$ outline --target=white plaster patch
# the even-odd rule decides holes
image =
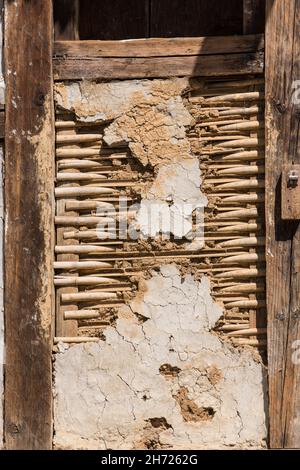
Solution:
[[[204,244],[203,224],[204,222],[204,209],[207,204],[207,197],[200,191],[201,181],[201,174],[197,158],[191,157],[173,163],[160,165],[155,180],[141,202],[141,206],[136,216],[136,220],[133,226],[140,231],[143,238],[154,237],[160,234],[173,234],[176,240],[185,238],[191,240],[197,236],[197,249],[201,248]],[[192,215],[197,208],[197,217],[198,229],[196,234],[193,228],[193,222]],[[192,246],[187,243],[185,248],[195,249],[195,242]]]
[[[106,340],[94,343],[75,345],[55,356],[55,378],[54,405],[55,444],[57,448],[90,449],[127,449],[152,447],[181,449],[226,448],[259,448],[265,446],[266,432],[266,422],[264,406],[264,374],[262,365],[253,359],[251,352],[247,350],[240,351],[221,341],[218,336],[210,331],[223,311],[211,298],[208,278],[204,277],[201,282],[196,281],[191,274],[183,278],[175,265],[165,265],[149,279],[130,306],[122,308],[115,328],[109,327],[105,330]],[[142,324],[135,312],[147,318]]]

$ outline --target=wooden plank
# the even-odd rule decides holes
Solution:
[[[265,0],[243,0],[243,34],[255,34],[264,32],[265,18]]]
[[[5,134],[5,114],[4,110],[0,110],[0,139],[3,139]]]
[[[299,105],[293,101],[293,81],[300,77],[299,63],[300,33],[299,27],[300,17],[300,0],[267,0],[266,51],[266,223],[267,291],[268,326],[269,415],[270,423],[270,447],[275,448],[300,448],[300,366],[295,355],[295,346],[300,338],[300,308],[299,304],[300,282],[300,229],[298,223],[283,221],[281,217],[281,176],[284,163],[291,158],[295,164],[299,164]]]
[[[119,57],[123,58],[136,57],[159,57],[182,56],[192,56],[218,54],[230,54],[256,52],[264,49],[264,36],[261,34],[255,35],[238,36],[208,37],[184,38],[174,38],[170,39],[166,38],[140,39],[123,41],[56,41],[54,44],[54,58],[62,57],[82,59],[87,58],[106,57],[115,58]]]
[[[74,40],[79,39],[78,25],[79,17],[79,0],[53,0],[54,18],[54,35],[55,39],[60,40]]]
[[[52,79],[52,0],[18,1],[5,0],[5,60],[6,80],[6,119],[5,198],[6,202],[5,255],[5,325],[6,341],[5,406],[4,425],[6,449],[50,449],[52,445],[52,379],[51,360],[52,340],[51,333],[53,293],[53,175],[54,145]]]
[[[82,59],[64,58],[54,59],[54,76],[55,80],[94,79],[116,79],[147,78],[181,76],[222,76],[236,74],[257,74],[263,72],[263,52],[257,52],[255,53],[192,56],[170,57],[126,58],[100,58]]]
[[[283,167],[282,178],[282,195],[281,199],[282,217],[285,220],[300,220],[300,164],[293,164],[285,163]],[[293,176],[298,179],[291,179],[291,171]]]
[[[151,22],[150,31],[152,37],[201,36],[242,34],[243,22],[243,5],[241,0],[232,0],[224,2],[217,0],[151,0]]]

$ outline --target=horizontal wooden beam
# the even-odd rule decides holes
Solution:
[[[54,76],[55,80],[90,79],[161,78],[173,76],[214,76],[251,73],[249,74],[263,73],[264,55],[264,44],[262,35],[199,38],[149,39],[123,41],[60,41],[55,43],[54,54]]]
[[[254,35],[237,36],[180,38],[161,38],[105,41],[101,40],[79,41],[56,41],[54,44],[54,54],[55,58],[82,58],[106,57],[115,58],[120,57],[124,58],[135,57],[159,57],[184,56],[239,53],[256,52],[264,49],[264,36],[260,34]]]

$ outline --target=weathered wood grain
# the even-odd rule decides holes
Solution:
[[[162,78],[176,76],[223,76],[235,74],[258,74],[263,72],[264,55],[262,51],[256,52],[232,54],[162,57],[108,58],[74,58],[70,57],[60,58],[54,58],[54,76],[55,80],[98,79]]]
[[[285,163],[283,167],[282,178],[282,198],[281,196],[282,218],[285,220],[300,220],[300,164]],[[294,175],[298,175],[298,181],[294,181],[294,183],[291,181],[289,176],[292,170],[296,174]]]
[[[284,164],[290,159],[299,164],[299,105],[293,102],[293,81],[299,79],[300,73],[299,55],[300,51],[300,0],[267,0],[266,53],[266,237],[267,283],[268,333],[270,447],[275,448],[300,448],[300,366],[295,359],[295,341],[300,340],[300,231],[298,222],[283,221],[281,211],[281,177]]]
[[[52,2],[48,0],[17,0],[13,2],[5,1],[5,49],[6,97],[5,188],[6,211],[5,230],[5,329],[6,339],[5,408],[4,421],[5,443],[7,449],[50,449],[52,445],[52,378],[51,359],[52,339],[51,334],[53,294],[52,278],[53,260],[53,175],[54,145],[52,82]]]
[[[61,57],[82,59],[86,58],[105,57],[115,58],[146,57],[190,56],[197,55],[226,54],[256,52],[264,49],[264,36],[261,34],[251,34],[243,36],[205,37],[185,38],[158,38],[111,41],[92,40],[88,41],[69,41],[63,40],[54,42],[54,57],[57,58]]]

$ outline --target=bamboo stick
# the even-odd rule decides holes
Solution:
[[[233,339],[233,344],[238,345],[249,346],[260,347],[264,347],[267,345],[267,341],[266,340],[258,339],[257,340],[251,339],[246,339],[240,338],[242,339]]]
[[[83,269],[100,269],[111,268],[112,264],[107,262],[93,261],[56,261],[52,264],[54,264],[54,269],[74,269],[78,270]]]
[[[107,202],[103,202],[95,200],[85,200],[83,201],[66,201],[65,206],[66,211],[88,210],[92,210],[101,209],[107,210],[112,208],[112,204]]]
[[[247,209],[233,210],[225,212],[219,213],[218,215],[218,219],[230,219],[251,218],[255,218],[258,216],[258,212],[257,208],[253,208],[251,209]]]
[[[114,284],[118,283],[118,281],[114,279],[112,279],[108,277],[103,277],[83,276],[67,276],[69,277],[59,278],[55,277],[54,281],[54,285],[57,286],[68,286],[75,285],[73,286],[84,285],[88,285],[109,284]]]
[[[81,231],[72,231],[64,233],[64,237],[63,238],[67,240],[70,239],[79,239],[77,240],[86,239],[91,239],[104,240],[108,240],[112,239],[113,240],[116,238],[113,230],[111,233],[111,231],[101,232],[97,230],[83,230]]]
[[[236,292],[234,293],[245,293],[260,292],[264,292],[265,290],[264,286],[261,286],[255,283],[239,283],[241,284],[236,284],[232,286],[226,287],[218,291],[218,293],[223,294]]]
[[[233,151],[234,153],[229,153],[228,155],[228,151],[220,157],[222,161],[228,162],[233,161],[233,162],[244,161],[246,160],[247,162],[249,161],[261,159],[265,159],[265,157],[263,153],[259,151],[254,149],[255,150],[239,151]],[[229,150],[229,152],[232,152],[232,150]]]
[[[214,294],[215,297],[218,302],[221,302],[225,304],[230,302],[241,301],[245,301],[249,300],[249,296],[245,296],[241,297],[241,294],[237,294],[237,295],[231,297],[227,296],[223,296],[218,294]]]
[[[55,128],[57,129],[74,128],[79,126],[81,124],[79,123],[74,121],[70,121],[71,120],[67,121],[55,121]]]
[[[81,226],[96,225],[100,223],[104,224],[105,223],[111,223],[115,222],[115,218],[104,217],[98,216],[79,216],[75,217],[71,216],[55,216],[55,224],[57,225],[74,226]]]
[[[216,176],[218,175],[212,175],[208,174],[205,178],[204,182],[204,186],[211,186],[215,184],[218,184],[233,183],[241,181],[245,181],[244,179],[236,176],[219,177]]]
[[[233,102],[250,101],[254,101],[263,100],[264,98],[264,93],[263,93],[259,91],[253,91],[255,92],[251,92],[237,93],[220,95],[205,99],[204,105],[205,104],[211,103],[213,104],[223,102]]]
[[[247,315],[243,314],[243,319],[234,317],[234,318],[228,313],[226,313],[226,321],[227,321],[229,326],[231,326],[237,324],[241,324],[242,326],[243,327],[248,328],[249,326],[249,318]],[[235,313],[234,315],[236,315]]]
[[[245,135],[236,134],[238,135],[232,135],[230,132],[230,135],[218,135],[210,136],[204,137],[206,136],[201,137],[200,141],[199,142],[199,137],[195,138],[190,138],[189,140],[198,144],[203,145],[208,142],[213,144],[214,148],[219,146],[219,144],[214,145],[214,142],[222,142],[221,146],[223,146],[223,143],[228,142],[233,142],[237,141],[241,142],[249,139],[245,139]]]
[[[197,123],[195,127],[196,128],[215,127],[224,125],[237,123],[244,122],[244,120],[243,118],[233,119],[232,118],[226,119],[216,118],[215,120],[211,121],[200,120],[202,121],[198,123]]]
[[[261,108],[257,105],[254,106],[253,106],[242,108],[238,107],[234,108],[230,108],[226,110],[221,110],[219,111],[219,115],[220,117],[229,116],[239,115],[243,116],[247,115],[254,115],[259,113],[260,109]]]
[[[60,144],[81,143],[98,141],[102,139],[103,138],[102,134],[57,134],[56,137],[56,143]]]
[[[229,196],[222,199],[222,203],[254,203],[265,202],[265,199],[264,194],[250,193],[252,194],[240,194],[233,196]]]
[[[117,294],[113,292],[92,292],[94,293],[86,292],[80,292],[76,293],[65,293],[67,294],[62,293],[61,296],[61,301],[64,302],[84,302],[101,300],[112,299],[117,299]]]
[[[219,262],[222,264],[234,264],[238,263],[242,264],[247,263],[255,263],[259,261],[264,263],[265,259],[265,255],[264,253],[260,254],[256,253],[249,253],[247,254],[231,256],[224,258]]]
[[[73,196],[77,197],[84,196],[95,196],[104,194],[108,194],[112,193],[113,194],[118,193],[118,190],[108,187],[58,187],[60,188],[55,188],[55,196],[58,197],[68,197]]]
[[[65,311],[64,314],[64,319],[67,320],[76,320],[91,319],[95,319],[100,317],[100,312],[97,310],[71,310],[69,311]]]
[[[75,158],[96,157],[100,157],[100,145],[98,149],[90,148],[57,148],[56,151],[56,157],[59,158]]]
[[[60,342],[67,343],[73,343],[92,342],[99,342],[100,339],[97,337],[82,336],[79,336],[75,337],[54,337],[54,344],[56,344]]]
[[[204,259],[208,257],[213,258],[219,258],[225,255],[223,252],[215,253],[211,252],[205,253],[195,253],[187,251],[183,254],[171,252],[169,253],[158,252],[151,252],[141,253],[133,252],[134,253],[126,252],[122,252],[108,253],[107,255],[103,254],[103,256],[98,255],[97,259],[104,261],[110,260],[117,261],[142,260],[157,259],[173,259],[175,254],[176,258],[179,259],[183,258],[190,259]]]
[[[234,190],[247,189],[264,188],[264,181],[256,180],[258,179],[255,179],[251,180],[243,180],[226,183],[219,185],[215,186],[214,190]]]
[[[76,254],[97,253],[114,253],[116,249],[105,246],[91,245],[86,245],[78,244],[76,245],[70,245],[56,246],[55,249],[55,253],[60,254],[70,254],[74,253]]]
[[[220,331],[225,331],[223,332],[232,331],[237,331],[241,330],[245,331],[249,329],[249,325],[247,326],[244,324],[232,324],[230,325],[226,324],[219,328]]]
[[[228,308],[249,308],[253,309],[260,308],[264,308],[266,305],[265,301],[255,300],[242,300],[240,301],[234,301],[229,303],[225,305],[227,309]]]
[[[88,169],[93,168],[97,169],[99,168],[100,170],[104,168],[105,170],[116,171],[117,171],[117,169],[112,167],[113,166],[105,165],[98,161],[92,160],[88,160],[84,159],[80,160],[73,159],[75,160],[66,160],[58,161],[58,168],[61,169]]]
[[[260,270],[256,268],[253,268],[249,269],[239,269],[225,272],[221,273],[215,275],[216,278],[243,278],[260,277],[258,276],[264,277],[265,275],[265,270]]]
[[[249,328],[247,329],[243,329],[232,332],[227,335],[228,337],[247,336],[263,335],[267,333],[267,328]]]
[[[263,121],[253,121],[247,120],[247,121],[236,123],[228,124],[218,127],[218,131],[222,132],[223,131],[229,131],[248,130],[256,130],[260,128],[263,129],[264,125]]]
[[[234,136],[233,140],[229,139],[224,139],[224,142],[222,142],[221,147],[225,149],[228,148],[228,149],[241,148],[245,148],[258,147],[260,142],[258,138],[254,137],[245,138],[243,137],[238,139]],[[222,139],[221,137],[220,140]]]
[[[217,244],[216,247],[223,247],[223,248],[227,247],[231,247],[244,246],[242,247],[249,246],[265,246],[265,237],[244,237],[246,238],[241,238],[230,240],[224,241],[220,243]]]
[[[127,153],[104,153],[103,149],[99,147],[97,148],[93,148],[89,147],[85,148],[56,148],[56,158],[73,158],[77,159],[80,158],[93,157],[97,157],[97,162],[102,161],[109,161],[118,159],[123,160],[131,158]]]
[[[251,232],[255,232],[259,230],[260,229],[260,225],[255,223],[240,223],[242,224],[224,226],[218,228],[217,233],[232,233]]]
[[[72,181],[91,180],[106,180],[107,176],[97,173],[76,173],[58,172],[56,176],[56,180],[59,181]]]
[[[245,175],[253,175],[264,174],[265,170],[265,166],[256,166],[258,165],[246,166],[246,165],[242,167],[235,167],[223,169],[221,171],[221,169],[217,171],[217,174],[221,176],[226,175],[240,175],[238,176]]]

